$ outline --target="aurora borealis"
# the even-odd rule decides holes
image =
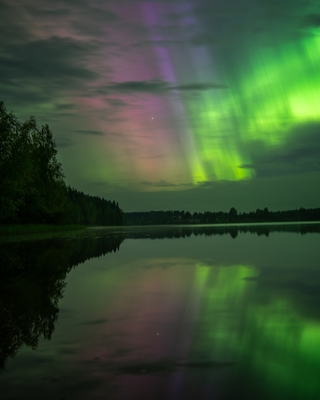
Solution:
[[[320,196],[320,5],[317,1],[285,0],[249,0],[239,3],[234,0],[150,1],[128,0],[111,1],[61,0],[55,2],[32,0],[0,1],[0,31],[4,39],[0,46],[0,99],[22,120],[34,115],[41,124],[48,123],[55,136],[68,184],[88,193],[116,200],[125,211],[160,209],[185,209],[190,211],[227,210],[233,206],[242,211],[258,208],[282,209],[319,206]]]

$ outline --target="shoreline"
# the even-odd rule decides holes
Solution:
[[[42,224],[0,224],[0,235],[8,234],[25,233],[55,232],[60,231],[66,231],[82,229],[87,226],[81,225],[70,224],[66,225]]]

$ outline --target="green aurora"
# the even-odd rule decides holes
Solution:
[[[194,134],[200,156],[194,162],[192,169],[194,183],[211,180],[238,180],[254,178],[256,174],[252,159],[259,157],[253,144],[257,143],[267,151],[286,146],[286,141],[297,133],[297,129],[306,125],[320,122],[320,76],[319,72],[320,56],[320,29],[314,29],[308,36],[298,41],[286,42],[276,46],[264,47],[255,46],[256,50],[253,54],[249,53],[244,67],[229,76],[225,77],[228,89],[220,89],[218,97],[216,93],[204,92],[196,102],[192,101],[188,102],[188,113],[192,116],[197,115],[196,122],[194,126]]]
[[[253,266],[237,265],[216,267],[201,265],[196,266],[196,286],[202,291],[197,324],[199,328],[195,331],[193,344],[189,356],[191,360],[199,360],[199,355],[203,363],[210,360],[233,363],[236,367],[232,379],[238,385],[242,386],[251,400],[253,393],[263,399],[297,398],[312,399],[319,387],[320,357],[320,319],[306,315],[302,298],[297,296],[293,290],[286,293],[276,290],[269,284],[260,284],[259,269]],[[280,280],[273,274],[273,283]]]

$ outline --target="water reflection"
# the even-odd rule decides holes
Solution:
[[[38,399],[45,393],[47,399],[195,399],[280,399],[312,400],[320,398],[320,300],[319,235],[299,235],[290,226],[291,232],[269,231],[269,235],[249,235],[239,231],[235,241],[228,231],[190,228],[124,229],[91,230],[78,238],[55,239],[39,242],[2,245],[1,281],[1,320],[9,322],[1,326],[1,352],[4,362],[21,347],[14,360],[9,361],[0,376],[0,390],[4,399]],[[33,352],[21,344],[34,345],[39,347]],[[38,340],[43,336],[48,339],[51,334],[51,341]],[[311,231],[318,232],[319,227],[313,226]],[[34,343],[28,339],[30,335],[35,338]]]
[[[132,227],[120,227],[117,233],[123,235],[127,238],[148,238],[152,239],[177,238],[187,238],[193,235],[196,236],[214,236],[229,235],[235,239],[240,234],[248,233],[267,237],[271,234],[279,232],[286,233],[295,233],[303,235],[313,233],[320,234],[320,223],[304,223],[298,224],[292,223],[282,224],[270,223],[268,224],[255,224],[251,225],[245,224],[233,225],[229,224],[225,225],[175,225]],[[104,231],[104,228],[94,228],[94,230],[99,230]]]
[[[58,305],[63,295],[66,277],[70,269],[92,257],[98,257],[112,251],[118,250],[123,239],[110,235],[98,238],[94,235],[86,234],[74,238],[62,239],[57,238],[35,242],[25,242],[0,244],[0,326],[0,368],[4,368],[9,357],[14,357],[20,347],[24,344],[36,350],[40,337],[50,340],[58,317],[59,309]]]

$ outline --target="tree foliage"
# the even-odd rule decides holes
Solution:
[[[0,102],[0,218],[1,222],[49,222],[57,221],[66,210],[66,191],[62,166],[56,159],[57,152],[55,143],[48,125],[39,128],[34,117],[30,117],[27,121],[21,124],[13,114],[7,112],[3,102]]]
[[[97,197],[90,196],[67,187],[64,180],[64,175],[61,164],[57,159],[57,148],[48,124],[39,128],[34,117],[30,117],[27,121],[20,123],[14,114],[7,112],[4,103],[0,101],[0,223],[77,223],[89,225],[93,224],[100,225],[113,225],[122,224],[123,213],[117,204]]]
[[[92,225],[122,225],[124,221],[124,214],[117,203],[115,201],[111,201],[95,196],[88,195],[75,189],[68,187],[69,207],[70,205],[69,215],[70,221],[75,224]]]

